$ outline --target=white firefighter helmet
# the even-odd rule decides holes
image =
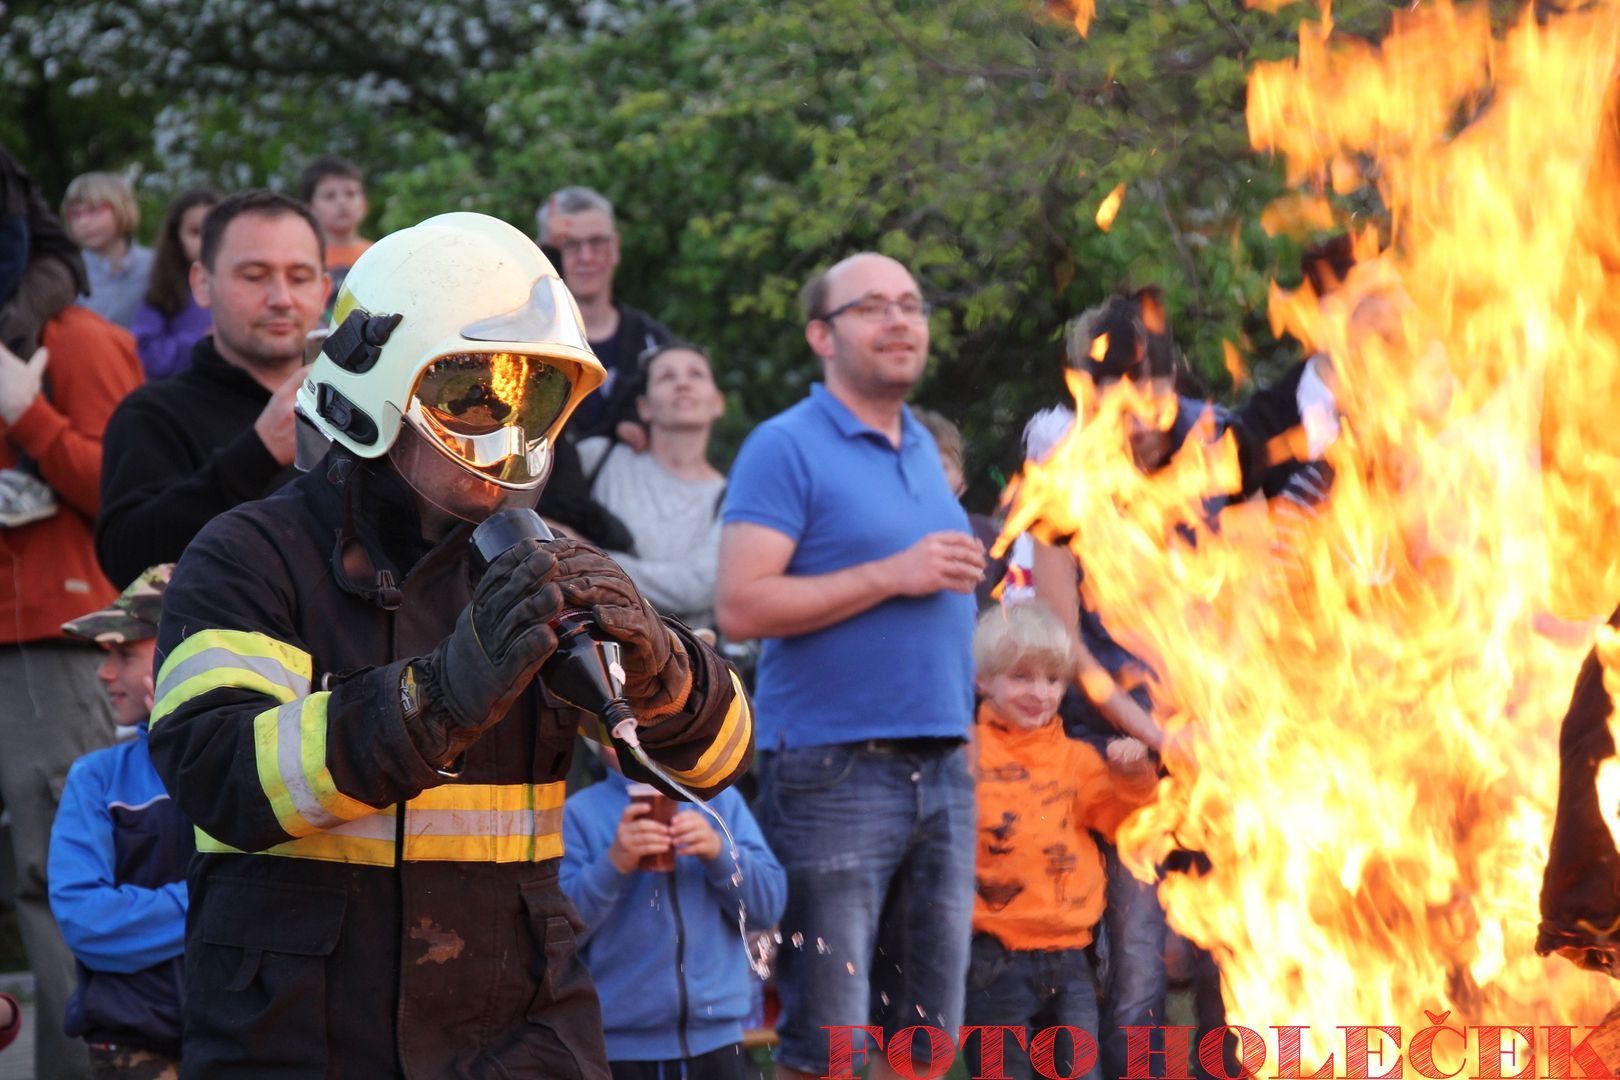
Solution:
[[[323,452],[326,440],[335,441],[360,458],[386,455],[421,494],[457,515],[478,518],[504,501],[532,501],[549,474],[554,440],[576,405],[604,381],[605,372],[591,350],[577,306],[550,262],[526,235],[504,222],[479,213],[442,214],[378,240],[348,272],[334,304],[330,333],[296,398],[297,411],[313,430],[300,423],[301,463]]]

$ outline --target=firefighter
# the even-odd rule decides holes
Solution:
[[[621,650],[626,698],[636,711],[640,745],[697,795],[720,791],[745,769],[753,751],[750,707],[730,668],[680,624],[660,618],[611,559],[581,542],[520,540],[478,576],[467,541],[474,524],[501,507],[533,506],[549,470],[551,447],[573,408],[603,381],[572,298],[543,254],[516,229],[479,214],[442,214],[377,242],[352,268],[335,303],[331,335],[299,392],[300,454],[310,470],[275,494],[217,517],[185,551],[166,595],[149,745],[162,780],[197,826],[186,949],[185,1077],[608,1077],[597,998],[575,949],[580,920],[558,887],[564,790],[576,730],[605,728],[553,695],[536,673],[557,646],[550,622],[564,608],[587,612]]]

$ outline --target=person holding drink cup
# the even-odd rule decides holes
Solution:
[[[616,1080],[650,1080],[676,1074],[691,1080],[740,1080],[751,1075],[741,1044],[743,1023],[751,1008],[749,961],[739,927],[740,917],[749,930],[768,929],[779,919],[786,902],[786,876],[740,794],[729,788],[711,801],[736,838],[733,848],[700,809],[678,803],[650,785],[632,783],[619,770],[616,752],[597,748],[610,770],[607,779],[569,797],[564,806],[564,851],[559,883],[586,923],[579,950],[600,995],[610,1071]]]
[[[675,815],[675,801],[650,784],[634,783],[629,786],[630,802],[620,823],[631,827],[614,840],[620,851],[616,865],[639,854],[639,859],[631,866],[645,872],[665,872],[675,869],[674,853],[677,843],[671,823]],[[718,837],[699,816],[697,823],[718,841]],[[704,852],[708,849],[708,839],[704,836],[700,841]],[[700,854],[695,850],[688,850],[681,853]],[[660,829],[648,827],[653,825],[664,826]]]

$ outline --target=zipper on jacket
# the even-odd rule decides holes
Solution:
[[[678,995],[677,1034],[681,1059],[685,1060],[691,1056],[688,1045],[687,1033],[689,1006],[684,959],[685,936],[678,895],[677,870],[666,871],[670,887],[671,907],[676,929],[675,942],[675,952]]]

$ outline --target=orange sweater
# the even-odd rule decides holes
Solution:
[[[61,623],[104,606],[118,594],[100,572],[93,549],[92,526],[98,509],[103,431],[116,404],[143,381],[132,335],[84,308],[72,305],[44,326],[41,343],[50,351],[45,373],[49,399],[43,394],[8,428],[0,421],[0,469],[16,466],[19,452],[35,460],[39,476],[55,491],[60,507],[54,516],[16,529],[0,529],[0,644],[62,638]]]
[[[981,705],[976,730],[976,767],[978,812],[977,891],[973,916],[973,931],[992,934],[1008,949],[1034,951],[1084,948],[1105,906],[1105,878],[1101,854],[1089,830],[1094,829],[1110,838],[1129,812],[1152,799],[1157,782],[1149,775],[1137,785],[1116,777],[1091,745],[1067,738],[1056,716],[1038,729],[1025,730],[1001,718],[988,703]]]
[[[368,239],[358,238],[352,243],[340,245],[328,245],[326,257],[326,269],[330,271],[350,269],[359,258],[375,242]]]

